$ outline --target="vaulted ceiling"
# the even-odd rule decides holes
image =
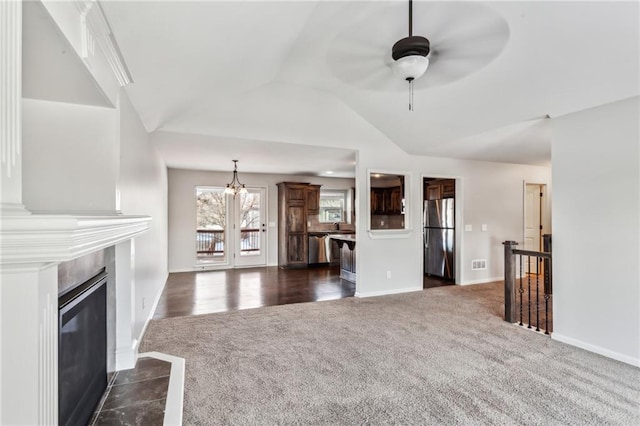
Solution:
[[[548,119],[639,94],[639,7],[637,2],[442,2],[414,1],[414,33],[431,39],[431,64],[425,75],[415,83],[415,111],[408,111],[409,84],[394,77],[390,65],[391,45],[407,34],[407,5],[406,1],[176,2],[102,2],[103,8],[135,82],[126,90],[169,167],[228,169],[235,150],[258,152],[264,162],[287,153],[287,144],[296,144],[301,158],[317,158],[319,147],[334,149],[336,164],[317,165],[316,170],[353,168],[350,150],[376,143],[392,143],[412,154],[529,164],[549,164],[551,135]]]

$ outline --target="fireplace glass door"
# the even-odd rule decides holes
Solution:
[[[106,273],[103,272],[90,280],[59,297],[59,358],[58,362],[59,420],[60,425],[86,425],[107,387],[106,293]]]

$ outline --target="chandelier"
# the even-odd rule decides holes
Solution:
[[[233,195],[235,197],[238,193],[242,194],[246,194],[248,192],[244,184],[240,183],[238,179],[237,172],[237,164],[238,160],[232,160],[234,163],[233,178],[230,183],[226,185],[225,194]]]

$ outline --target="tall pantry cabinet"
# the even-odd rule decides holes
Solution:
[[[302,183],[283,182],[278,184],[278,252],[279,250],[278,263],[280,267],[306,267],[308,262],[307,206],[307,191],[310,184]]]

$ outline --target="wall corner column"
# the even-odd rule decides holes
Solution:
[[[134,277],[134,240],[128,240],[115,245],[115,270],[113,271],[115,279],[116,306],[115,321],[116,325],[115,358],[115,367],[116,371],[134,368],[137,357],[137,341],[134,337],[133,329],[134,311],[134,304],[133,306],[135,288]],[[111,275],[111,270],[107,272]]]
[[[0,1],[0,45],[1,49],[0,64],[0,214],[5,215],[25,214],[29,213],[22,204],[22,90],[22,2],[18,0]]]
[[[3,264],[0,270],[0,333],[1,337],[0,350],[0,424],[15,425],[36,425],[57,424],[58,418],[58,295],[57,264],[28,263],[30,264]]]

